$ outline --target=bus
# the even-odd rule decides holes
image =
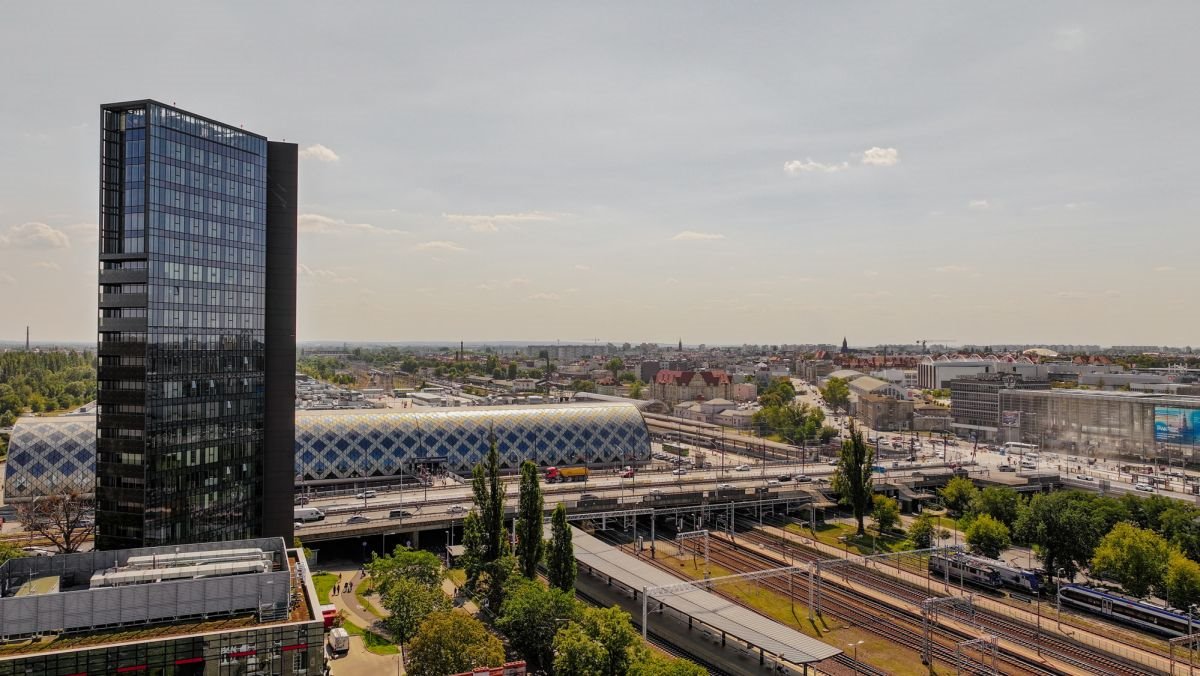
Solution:
[[[999,449],[1002,456],[1013,454],[1036,460],[1037,456],[1038,446],[1033,444],[1014,442],[1007,442]]]

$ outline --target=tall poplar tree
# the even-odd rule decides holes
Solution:
[[[521,575],[531,579],[536,578],[537,566],[541,560],[545,549],[542,520],[544,511],[544,497],[539,481],[538,467],[534,462],[527,460],[522,463],[520,475],[518,518],[516,526],[517,536],[517,554]]]
[[[560,502],[555,508],[552,519],[552,538],[546,553],[546,561],[549,582],[551,586],[568,592],[573,591],[577,572],[577,567],[573,551],[572,538],[570,527],[568,523],[565,505]]]
[[[841,504],[849,506],[857,522],[857,536],[865,535],[864,519],[872,503],[873,492],[872,471],[874,460],[874,451],[864,441],[861,431],[852,424],[850,428],[850,439],[844,441],[832,482],[832,488],[838,493]]]

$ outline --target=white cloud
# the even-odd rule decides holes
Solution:
[[[508,280],[505,284],[506,288],[511,288],[521,286],[526,286],[530,284],[530,280],[526,278],[522,277],[519,277]]]
[[[577,264],[573,267],[577,270],[582,271],[590,271],[591,267],[587,265],[583,264]]]
[[[409,234],[405,231],[383,228],[366,223],[352,223],[318,214],[300,214],[298,218],[299,232],[306,234],[348,234],[353,233],[377,235],[402,235]]]
[[[1060,29],[1056,32],[1053,41],[1054,48],[1060,51],[1074,51],[1083,47],[1086,42],[1086,32],[1081,28],[1074,27]]]
[[[952,265],[945,265],[934,268],[934,271],[938,273],[964,273],[969,272],[973,269],[967,266],[957,265],[950,264]]]
[[[670,239],[674,241],[691,241],[714,240],[724,239],[725,235],[717,233],[706,233],[686,230],[678,233]]]
[[[425,242],[415,245],[414,249],[422,251],[435,251],[460,252],[466,251],[466,249],[454,241],[438,240]]]
[[[980,211],[989,209],[990,205],[988,201],[982,199],[980,200],[971,200],[967,205],[969,209],[974,210]]]
[[[299,151],[299,157],[302,159],[310,159],[322,162],[333,163],[337,162],[341,159],[333,150],[321,144],[313,144]]]
[[[11,226],[0,232],[0,246],[43,249],[70,248],[70,239],[67,234],[44,223],[36,222],[29,222]]]
[[[443,213],[443,217],[448,221],[467,225],[471,231],[485,233],[498,232],[502,226],[526,223],[553,222],[570,214],[563,214],[534,211],[530,212],[491,214],[477,214]]]
[[[61,270],[61,266],[57,263],[49,261],[39,261],[34,263],[34,267],[51,270]]]
[[[1162,265],[1164,266],[1157,266],[1153,268],[1153,271],[1157,273],[1171,272],[1175,270],[1175,266]]]
[[[1059,298],[1069,300],[1078,300],[1088,298],[1087,292],[1068,290],[1060,290],[1054,295]]]
[[[529,300],[534,300],[553,301],[560,300],[561,298],[560,294],[540,292],[541,293],[536,293],[529,296]]]
[[[842,171],[850,168],[849,162],[843,162],[839,164],[826,164],[814,161],[810,157],[803,160],[793,160],[785,162],[783,166],[785,172],[791,175],[816,172],[821,173],[832,173]]]
[[[861,163],[866,165],[877,166],[895,166],[899,161],[898,149],[893,148],[888,148],[872,147],[862,153]]]
[[[355,277],[344,276],[334,270],[312,268],[302,263],[298,265],[298,272],[300,277],[316,280],[327,283],[342,284],[356,283],[358,281]]]

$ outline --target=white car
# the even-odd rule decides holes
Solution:
[[[453,505],[447,509],[447,512],[453,514],[462,513],[468,511],[461,505]]]
[[[355,495],[355,499],[363,499],[374,498],[378,495],[375,490],[365,490]]]
[[[747,465],[743,464],[736,467],[735,466],[735,471],[742,472],[750,471],[750,467]]]
[[[1154,493],[1154,489],[1150,484],[1139,483],[1134,486],[1135,490],[1146,492]]]
[[[659,496],[663,495],[663,491],[660,489],[655,488],[648,491],[648,495],[653,496]]]
[[[733,485],[728,483],[723,483],[718,485],[718,489],[723,490],[728,490],[737,488]]]
[[[685,469],[683,468],[679,468],[672,471],[672,474],[678,476],[686,475],[689,472]]]

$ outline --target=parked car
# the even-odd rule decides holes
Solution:
[[[306,505],[310,502],[310,498],[304,495],[300,495],[295,498],[294,505]]]
[[[363,499],[374,498],[378,496],[375,490],[365,490],[355,495],[355,499]]]
[[[346,524],[360,524],[369,522],[370,518],[364,515],[355,515],[346,520]]]

